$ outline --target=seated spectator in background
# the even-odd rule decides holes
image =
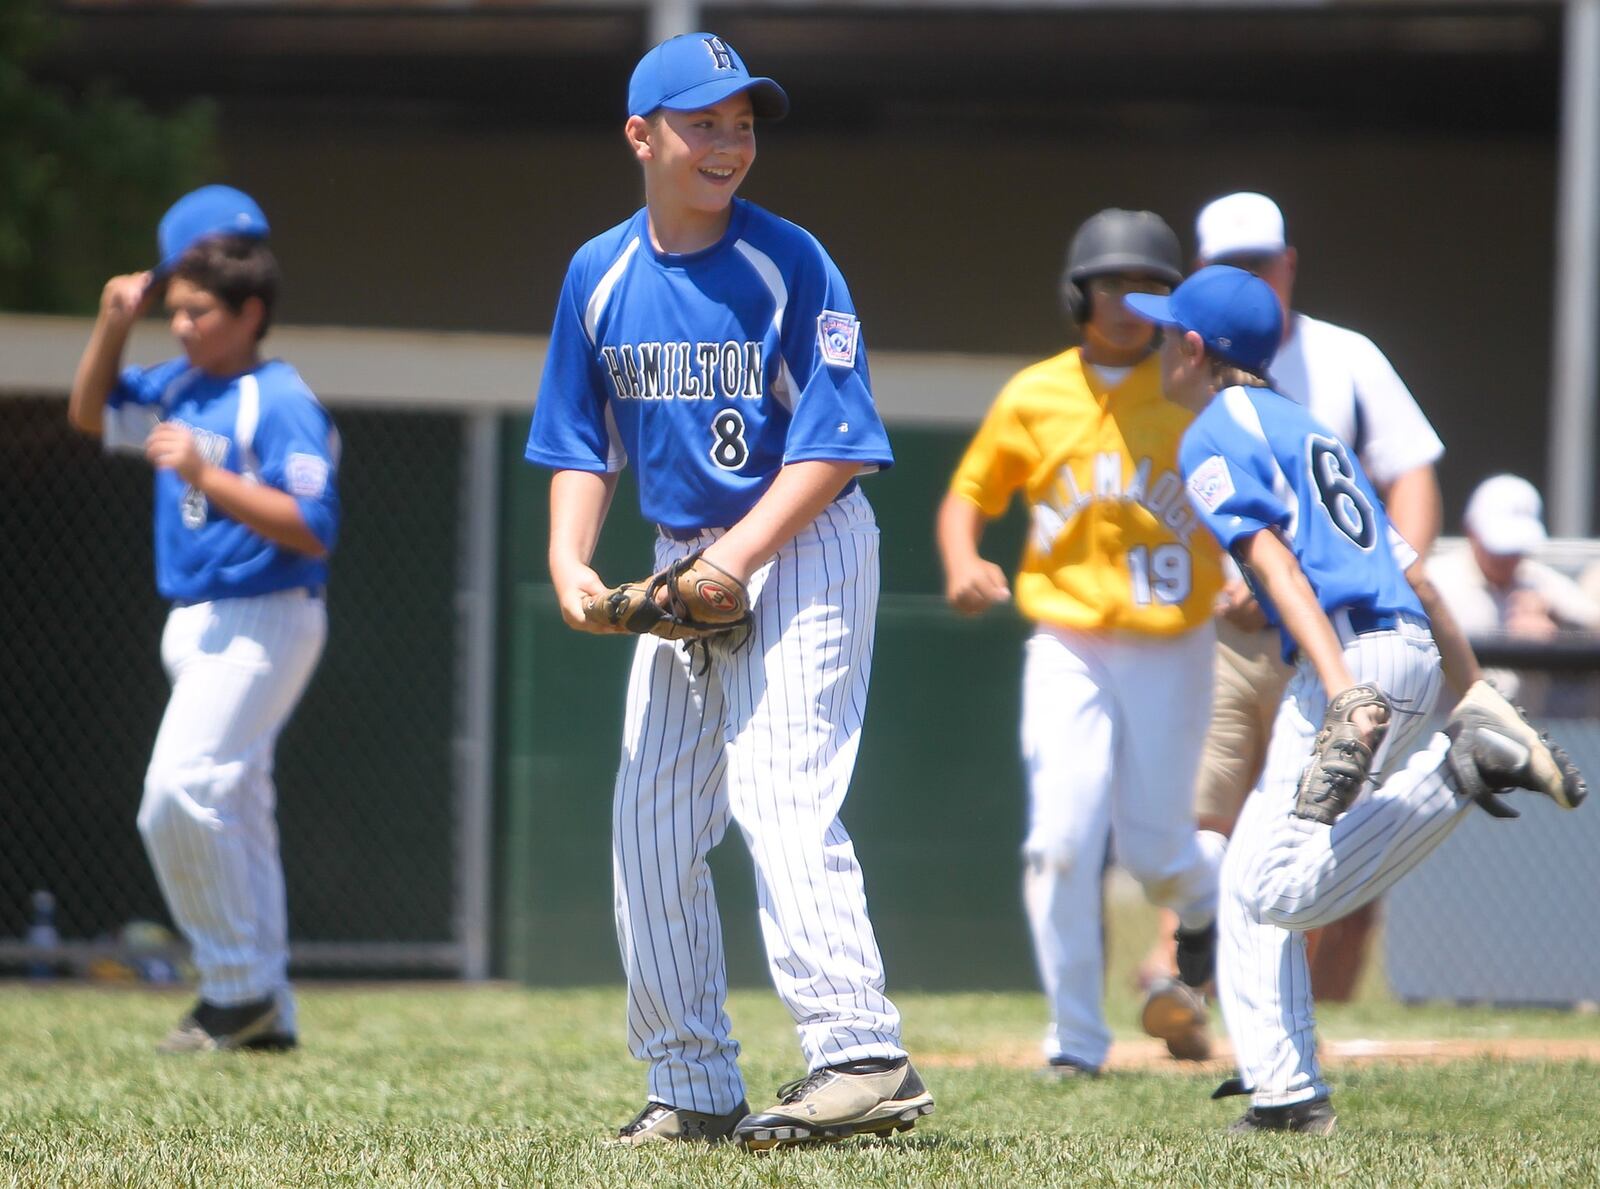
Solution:
[[[1428,572],[1462,629],[1475,640],[1498,635],[1521,641],[1548,642],[1564,631],[1600,631],[1600,604],[1567,575],[1529,556],[1547,540],[1540,493],[1528,480],[1504,473],[1484,480],[1471,495],[1462,521],[1470,549],[1430,558]],[[1520,701],[1531,711],[1540,712],[1551,693],[1548,675],[1489,669],[1485,676],[1506,696]]]

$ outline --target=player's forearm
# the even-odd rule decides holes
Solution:
[[[307,525],[296,498],[277,488],[247,480],[235,473],[220,467],[206,465],[193,484],[219,510],[273,543],[310,557],[320,559],[327,556],[327,549]]]
[[[856,462],[825,460],[807,460],[783,466],[764,495],[742,519],[705,551],[708,558],[737,577],[746,578],[771,558],[805,526],[811,523],[839,494],[860,469]]]
[[[979,558],[979,545],[988,521],[981,510],[969,500],[954,491],[944,497],[936,519],[936,541],[947,575]]]
[[[1442,498],[1434,467],[1429,463],[1397,476],[1385,494],[1385,507],[1395,528],[1420,557],[1426,557],[1438,535],[1442,522]]]
[[[548,559],[552,580],[558,588],[564,586],[563,577],[578,569],[588,569],[619,477],[614,473],[596,473],[565,469],[552,475],[550,501],[550,541]]]
[[[71,425],[81,433],[98,436],[102,433],[104,408],[117,379],[131,327],[114,323],[103,313],[97,320],[77,366],[69,399],[68,418]]]
[[[1406,576],[1429,618],[1433,637],[1438,648],[1445,678],[1452,688],[1462,694],[1483,675],[1471,644],[1425,571],[1424,564],[1420,559],[1408,569]]]
[[[1244,545],[1241,558],[1264,588],[1285,628],[1303,655],[1311,662],[1330,698],[1355,684],[1343,656],[1343,646],[1293,553],[1274,530],[1256,532]]]

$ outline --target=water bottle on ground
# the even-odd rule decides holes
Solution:
[[[26,940],[30,946],[52,949],[59,945],[60,938],[55,923],[55,899],[49,891],[39,890],[33,893],[30,900],[30,914]],[[56,963],[53,957],[37,957],[29,960],[27,972],[31,979],[50,979],[56,976]]]

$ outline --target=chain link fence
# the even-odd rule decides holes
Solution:
[[[1507,822],[1473,811],[1424,863],[1400,881],[1385,899],[1384,966],[1392,991],[1402,999],[1530,1005],[1590,1005],[1600,1002],[1600,922],[1587,908],[1600,894],[1600,800],[1568,812],[1537,795],[1513,793],[1504,798],[1522,817]],[[1600,779],[1600,641],[1583,633],[1567,633],[1548,643],[1526,643],[1499,634],[1474,641],[1491,680],[1513,689],[1535,724],[1566,749],[1591,782]],[[1592,564],[1593,546],[1576,550]]]
[[[464,871],[460,740],[465,454],[471,419],[458,413],[334,407],[345,448],[341,479],[345,518],[328,594],[330,633],[322,663],[278,748],[279,819],[296,968],[464,972],[469,886],[485,873]],[[138,458],[103,456],[97,442],[72,433],[59,396],[0,400],[0,740],[0,968],[41,961],[22,941],[42,921],[35,894],[54,899],[55,962],[72,969],[114,959],[152,931],[129,930],[130,923],[168,919],[134,825],[143,774],[168,691],[157,648],[167,609],[153,589],[150,469]]]
[[[1501,821],[1474,811],[1430,857],[1398,883],[1387,897],[1384,940],[1385,968],[1392,989],[1401,999],[1536,1005],[1592,1004],[1600,1000],[1600,921],[1590,909],[1600,895],[1600,805],[1586,805],[1568,813],[1539,796],[1512,794],[1506,800],[1522,813],[1516,821]],[[1541,721],[1591,777],[1600,773],[1600,724],[1589,718]]]

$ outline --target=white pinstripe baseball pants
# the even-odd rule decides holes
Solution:
[[[618,938],[627,979],[629,1050],[650,1065],[648,1093],[652,1100],[699,1111],[728,1113],[746,1096],[725,1008],[726,982],[720,921],[706,857],[732,820],[738,823],[753,859],[761,927],[776,990],[794,1017],[809,1069],[865,1058],[901,1056],[899,1013],[885,994],[881,957],[867,913],[861,869],[839,815],[856,758],[868,687],[878,591],[878,532],[870,505],[858,490],[836,501],[752,577],[750,587],[756,623],[748,645],[714,644],[706,674],[681,645],[646,635],[639,640],[630,678],[620,767],[615,785],[613,851]],[[685,542],[658,538],[656,568],[711,542],[715,530]]]
[[[1293,811],[1297,784],[1326,711],[1327,698],[1313,668],[1304,660],[1297,666],[1278,713],[1261,783],[1246,802],[1223,861],[1217,993],[1243,1079],[1258,1106],[1284,1106],[1328,1093],[1316,1059],[1313,1009],[1304,931],[1336,921],[1380,895],[1435,848],[1459,822],[1472,801],[1456,796],[1444,766],[1449,740],[1436,732],[1413,754],[1442,688],[1438,655],[1429,631],[1404,621],[1396,629],[1354,636],[1342,632],[1345,660],[1357,682],[1375,683],[1392,701],[1396,714],[1374,766],[1381,778],[1331,827],[1296,817]]]
[[[255,597],[227,599],[174,607],[168,617],[160,648],[172,689],[146,775],[138,826],[173,919],[192,947],[203,1000],[225,1006],[277,995],[281,1031],[296,1031],[295,1008],[288,984],[286,899],[274,812],[273,751],[279,734],[307,686],[327,636],[324,601],[297,589]]]

